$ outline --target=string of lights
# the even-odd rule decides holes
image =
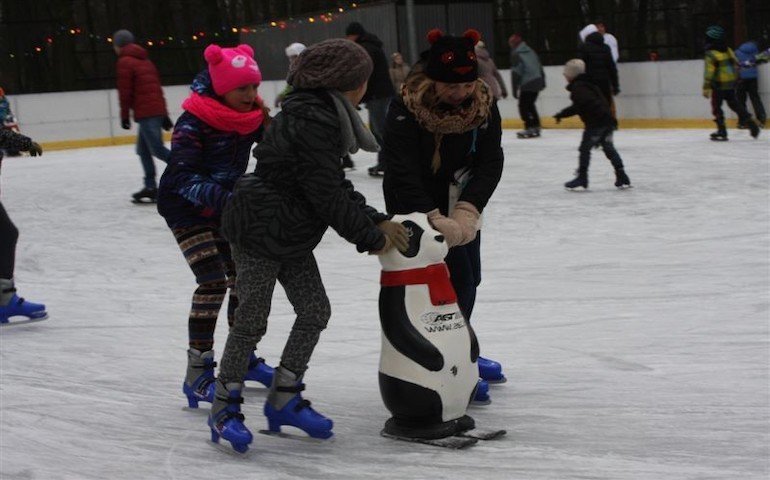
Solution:
[[[210,38],[218,38],[227,34],[246,33],[259,33],[276,28],[283,30],[307,24],[326,24],[334,21],[347,10],[358,9],[358,3],[351,3],[348,8],[339,7],[334,11],[328,11],[310,16],[272,20],[256,26],[238,26],[224,27],[219,31],[210,31],[200,30],[183,37],[171,35],[151,38],[137,39],[137,43],[149,48],[176,45],[186,46],[200,42],[204,42]],[[85,31],[81,26],[61,26],[53,33],[42,35],[40,40],[36,41],[30,50],[20,54],[8,53],[9,57],[13,59],[20,55],[27,57],[45,54],[62,36],[79,37],[86,37],[97,42],[102,42],[112,45],[112,36],[104,35]]]

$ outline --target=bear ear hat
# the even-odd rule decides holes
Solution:
[[[427,37],[428,40],[431,45],[435,44],[444,34],[443,33],[440,29],[436,28],[434,28],[428,32]]]
[[[466,38],[470,39],[471,41],[474,46],[479,42],[481,38],[481,34],[476,30],[474,29],[468,29],[463,33],[463,37]]]
[[[222,51],[221,47],[215,44],[211,44],[205,49],[204,53],[204,57],[208,64],[215,65],[221,62],[223,58]]]

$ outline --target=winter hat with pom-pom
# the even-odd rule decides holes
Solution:
[[[222,48],[215,44],[211,44],[204,50],[204,57],[208,64],[209,73],[211,77],[214,90],[217,95],[223,95],[228,92],[245,85],[261,83],[262,76],[254,56],[253,50],[249,45],[241,44],[233,48]]]
[[[475,81],[478,77],[478,65],[474,48],[480,39],[480,35],[478,31],[472,29],[466,30],[461,37],[446,35],[439,29],[433,29],[428,33],[427,37],[431,46],[427,53],[427,58],[425,70],[426,75],[433,80],[448,83],[462,83]]]
[[[373,70],[373,64],[371,58],[365,49],[356,43],[345,39],[329,39],[310,46],[305,49],[291,66],[286,81],[295,88],[338,90],[342,92],[355,90],[368,80]]]
[[[718,40],[716,41],[724,40],[725,36],[725,32],[724,28],[718,25],[712,25],[707,28],[705,33],[707,38],[713,40]]]
[[[572,80],[581,74],[585,73],[585,62],[580,59],[572,59],[567,61],[564,67],[563,72],[564,76],[570,81]]]

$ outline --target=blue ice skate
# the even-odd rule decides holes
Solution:
[[[188,350],[188,364],[186,377],[183,383],[183,392],[187,398],[189,408],[198,408],[198,403],[202,401],[210,403],[214,401],[215,391],[215,375],[214,370],[217,364],[214,360],[214,350],[202,352],[192,348]]]
[[[255,381],[260,383],[269,388],[271,386],[274,374],[274,368],[268,365],[263,358],[257,356],[252,352],[249,359],[249,367],[244,380]]]
[[[283,366],[279,366],[275,371],[275,381],[264,407],[264,413],[267,418],[269,431],[279,433],[282,425],[292,426],[301,429],[312,438],[327,439],[333,435],[333,421],[312,409],[310,402],[302,398],[300,392],[304,390],[305,386],[297,376]]]
[[[240,412],[240,405],[244,402],[241,395],[242,383],[229,383],[225,385],[217,380],[216,385],[216,394],[208,420],[211,433],[211,441],[218,444],[220,437],[231,443],[232,447],[236,452],[245,453],[248,449],[249,444],[253,441],[253,435],[244,424],[245,417]]]
[[[479,356],[477,362],[479,370],[479,376],[487,382],[490,383],[505,383],[507,380],[503,373],[501,364],[495,361]]]
[[[13,293],[9,301],[6,305],[0,305],[0,324],[5,324],[12,323],[9,318],[19,316],[27,317],[27,320],[17,323],[42,320],[48,317],[45,306],[46,305],[30,302],[20,297]]]
[[[472,403],[476,405],[486,405],[491,403],[491,399],[489,393],[489,386],[488,382],[480,378],[477,383],[477,386],[474,392]]]

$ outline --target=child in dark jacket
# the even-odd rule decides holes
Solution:
[[[630,187],[630,180],[624,170],[624,166],[621,158],[613,144],[612,138],[616,123],[612,116],[609,103],[602,92],[585,73],[585,64],[583,60],[577,59],[571,59],[565,65],[563,74],[568,82],[567,89],[573,104],[553,116],[558,124],[562,118],[579,115],[585,126],[581,143],[579,149],[579,164],[576,178],[564,184],[566,189],[588,188],[588,169],[590,162],[591,151],[594,147],[601,146],[606,156],[614,167],[616,175],[615,187],[622,188]]]
[[[211,45],[203,52],[209,67],[198,75],[191,86],[191,95],[181,104],[185,111],[177,121],[173,134],[170,158],[159,185],[158,211],[164,217],[195,277],[198,286],[193,295],[188,322],[189,337],[188,366],[183,388],[190,407],[197,407],[199,401],[212,401],[214,393],[214,332],[219,311],[229,287],[228,322],[232,326],[237,299],[233,289],[236,275],[229,245],[220,232],[220,216],[231,196],[236,180],[246,172],[251,146],[262,137],[263,127],[269,118],[257,91],[262,76],[248,44],[229,49]],[[270,386],[273,370],[251,352],[248,380],[255,380]]]
[[[240,302],[224,351],[216,384],[216,395],[208,420],[213,442],[221,437],[230,442],[236,451],[246,451],[253,438],[240,411],[242,383],[248,366],[248,355],[266,332],[272,296],[277,281],[281,283],[297,315],[282,354],[264,408],[270,430],[277,432],[282,425],[296,426],[314,438],[329,438],[332,434],[332,421],[314,410],[300,393],[304,388],[302,379],[319,338],[331,315],[330,306],[313,252],[329,226],[363,252],[384,253],[394,246],[404,251],[408,245],[407,229],[366,204],[365,199],[344,176],[342,157],[358,150],[377,151],[377,143],[354,109],[363,96],[373,63],[363,48],[348,40],[330,39],[308,47],[292,65],[287,79],[293,88],[282,103],[282,111],[277,115],[254,153],[257,163],[255,172],[240,179],[223,216],[223,233],[231,243],[238,276],[236,286]]]
[[[18,230],[11,220],[0,201],[0,324],[8,323],[12,317],[28,317],[20,322],[40,320],[47,318],[45,305],[27,301],[23,298],[17,296],[13,278],[14,274],[16,246],[19,234]],[[10,150],[18,152],[27,151],[33,156],[42,155],[42,148],[28,137],[12,131],[0,129],[0,167],[2,166],[3,150]]]

